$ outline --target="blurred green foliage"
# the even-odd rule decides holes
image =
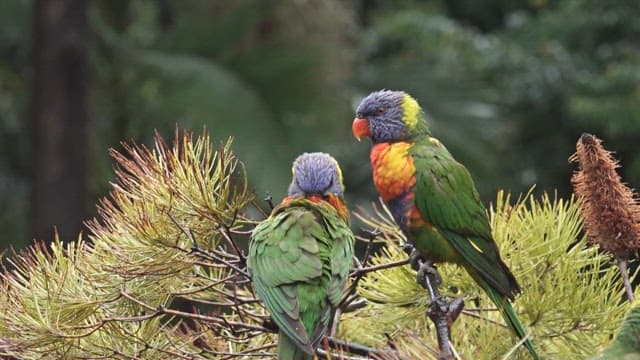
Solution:
[[[374,198],[366,145],[354,142],[349,131],[353,104],[370,91],[381,88],[405,89],[417,97],[430,116],[433,131],[471,171],[485,201],[492,199],[498,187],[521,193],[536,182],[538,189],[568,194],[571,166],[566,162],[581,131],[597,133],[622,161],[623,178],[633,186],[640,178],[640,157],[636,156],[640,131],[640,25],[638,1],[546,0],[495,1],[480,6],[478,1],[412,1],[364,0],[288,1],[246,0],[240,1],[115,0],[90,3],[90,125],[91,209],[97,198],[106,193],[112,171],[107,149],[131,138],[149,144],[155,129],[167,136],[176,125],[197,130],[206,126],[216,142],[234,135],[236,152],[251,170],[249,182],[260,197],[268,193],[279,199],[286,190],[291,160],[302,151],[329,151],[343,164],[350,201],[354,205]],[[31,176],[29,110],[31,75],[31,0],[0,1],[0,227],[3,231],[0,241],[4,246],[28,242],[27,218],[29,183]]]
[[[12,244],[25,244],[27,233],[28,186],[29,158],[27,141],[29,141],[26,121],[28,113],[27,108],[29,97],[29,73],[26,65],[29,60],[29,49],[31,42],[29,35],[29,11],[24,1],[5,1],[0,3],[0,228],[4,234],[0,236],[0,247],[5,248]]]
[[[573,0],[558,2],[535,1],[493,2],[486,6],[470,0],[434,2],[429,6],[419,6],[417,2],[404,2],[404,8],[397,9],[389,2],[388,7],[374,13],[372,25],[365,29],[363,43],[366,57],[359,69],[358,86],[365,89],[381,87],[402,88],[414,93],[431,116],[434,134],[442,139],[456,157],[470,168],[485,199],[499,187],[520,191],[537,182],[539,191],[557,189],[564,195],[568,194],[570,169],[565,159],[575,151],[574,144],[580,133],[586,131],[600,134],[621,159],[625,180],[638,180],[640,173],[637,139],[640,134],[640,81],[640,48],[638,44],[640,22],[637,17],[640,3],[632,1]]]

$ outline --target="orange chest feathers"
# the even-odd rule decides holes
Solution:
[[[412,157],[407,153],[412,144],[404,142],[396,143],[384,143],[376,144],[372,149],[370,155],[371,164],[373,172],[373,178],[374,184],[380,195],[384,201],[389,201],[397,198],[402,195],[406,195],[412,189],[415,184],[415,169]]]

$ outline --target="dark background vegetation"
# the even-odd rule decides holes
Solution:
[[[595,132],[623,163],[622,176],[634,188],[640,175],[640,1],[579,0],[413,1],[358,0],[289,1],[67,0],[0,0],[0,247],[22,247],[34,238],[50,241],[56,223],[64,240],[76,239],[82,220],[94,216],[96,200],[108,192],[113,175],[107,148],[121,149],[120,140],[150,143],[155,129],[169,139],[176,125],[199,131],[205,126],[217,141],[234,135],[236,152],[245,163],[252,186],[259,195],[283,196],[289,182],[291,161],[302,151],[328,151],[342,163],[351,205],[364,204],[375,198],[368,161],[368,144],[358,143],[350,136],[354,105],[369,92],[380,88],[403,89],[415,95],[429,114],[433,132],[471,172],[486,203],[492,200],[499,187],[521,193],[537,183],[537,190],[569,195],[572,166],[567,162],[582,131]]]

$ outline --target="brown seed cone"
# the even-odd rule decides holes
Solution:
[[[601,249],[625,259],[630,252],[635,252],[640,246],[640,206],[632,190],[623,184],[615,169],[619,167],[619,164],[610,151],[605,150],[600,139],[591,134],[583,133],[577,143],[577,151],[569,160],[579,162],[579,170],[571,177],[575,195],[582,199],[581,210],[587,235],[591,243],[597,243]]]

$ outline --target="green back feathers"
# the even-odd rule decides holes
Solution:
[[[274,208],[271,216],[259,224],[254,230],[249,248],[248,265],[257,295],[263,302],[274,320],[290,343],[310,354],[325,334],[333,309],[339,304],[350,268],[353,254],[353,235],[347,224],[330,204],[323,202],[313,202],[300,197]]]
[[[509,302],[520,292],[520,288],[514,276],[500,257],[498,248],[493,238],[487,213],[476,190],[471,176],[465,167],[456,161],[442,144],[435,138],[427,137],[414,143],[409,152],[413,159],[416,170],[415,203],[425,221],[431,224],[438,236],[431,236],[426,242],[445,242],[456,251],[443,260],[456,263],[464,267],[479,285],[483,288],[498,307],[508,325],[519,338],[524,338],[527,334],[516,313]],[[531,341],[528,339],[523,343],[535,359],[540,358]],[[426,240],[418,238],[415,245],[418,249],[430,247],[434,249],[433,244],[420,244]],[[438,248],[445,249],[444,243]],[[433,233],[433,229],[428,230]]]
[[[434,225],[459,254],[461,258],[448,260],[463,264],[471,272],[475,271],[503,296],[512,299],[519,289],[515,279],[501,259],[496,245],[493,239],[487,214],[476,190],[471,177],[466,168],[455,160],[441,143],[436,138],[428,138],[423,141],[417,142],[410,150],[416,169],[415,202],[424,219]]]

